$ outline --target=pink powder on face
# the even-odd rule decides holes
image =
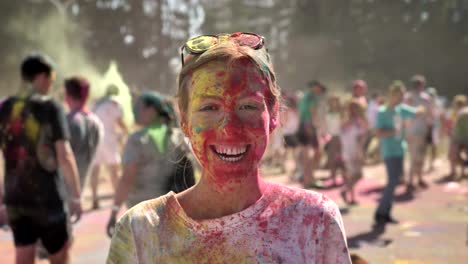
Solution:
[[[265,150],[269,136],[270,114],[265,101],[269,93],[268,85],[256,66],[247,60],[242,60],[227,68],[225,63],[216,61],[208,63],[192,73],[192,84],[189,89],[190,101],[188,112],[188,117],[189,136],[195,153],[206,173],[220,184],[224,184],[228,181],[239,181],[253,173],[257,176],[259,162]],[[227,162],[220,157],[218,149],[225,146],[229,148],[247,148],[246,152],[238,162]]]

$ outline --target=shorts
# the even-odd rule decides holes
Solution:
[[[363,176],[362,175],[363,168],[363,164],[362,160],[356,159],[352,159],[348,160],[345,160],[345,168],[347,173],[351,178],[352,179],[358,179]]]
[[[317,130],[315,127],[308,125],[304,124],[300,124],[299,129],[297,133],[297,139],[300,145],[308,146],[312,146],[314,148],[318,148],[319,144],[317,134]]]
[[[69,239],[70,235],[67,225],[67,215],[63,210],[52,212],[40,212],[37,210],[33,210],[11,206],[7,206],[8,220],[13,233],[14,241],[16,247],[36,244],[39,239],[41,240],[45,248],[51,255],[56,253],[62,249]]]
[[[112,142],[108,142],[104,141],[98,146],[93,163],[95,165],[117,165],[121,163],[121,155],[119,149],[119,145],[118,141]]]
[[[292,134],[294,135],[285,135],[284,138],[284,147],[287,148],[294,148],[298,146],[299,144],[298,140],[296,135]]]
[[[425,138],[426,142],[426,144],[431,145],[434,143],[433,136],[433,128],[431,125],[428,130]]]
[[[341,156],[342,150],[340,138],[339,136],[332,136],[331,140],[324,147],[327,154],[329,165],[332,167],[342,167],[343,165],[342,154]]]
[[[423,137],[418,137],[414,136],[416,137],[411,137],[408,141],[408,148],[410,156],[410,161],[411,165],[420,164],[423,162],[426,150],[427,142],[425,138]]]

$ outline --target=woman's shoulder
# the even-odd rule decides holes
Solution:
[[[269,183],[273,186],[272,190],[277,194],[276,197],[277,200],[281,201],[282,204],[293,206],[299,210],[303,210],[304,212],[313,211],[318,211],[322,213],[331,215],[332,217],[336,216],[337,210],[339,213],[338,207],[334,201],[330,199],[325,195],[314,191],[293,187],[273,183]]]
[[[174,198],[174,192],[169,192],[168,194],[152,199],[141,202],[126,211],[122,216],[119,221],[119,223],[134,226],[143,226],[150,225],[154,226],[159,224],[159,221],[162,215],[163,215],[167,212],[171,198]]]

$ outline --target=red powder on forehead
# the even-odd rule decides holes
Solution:
[[[216,76],[218,77],[222,77],[226,74],[225,71],[220,71],[218,72],[217,72]]]

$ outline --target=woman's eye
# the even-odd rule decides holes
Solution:
[[[213,105],[207,105],[203,106],[198,110],[203,112],[208,111],[215,111],[219,108],[217,106]]]
[[[251,104],[244,104],[246,105],[241,105],[239,109],[242,110],[255,110],[259,109],[259,107],[255,105]]]

